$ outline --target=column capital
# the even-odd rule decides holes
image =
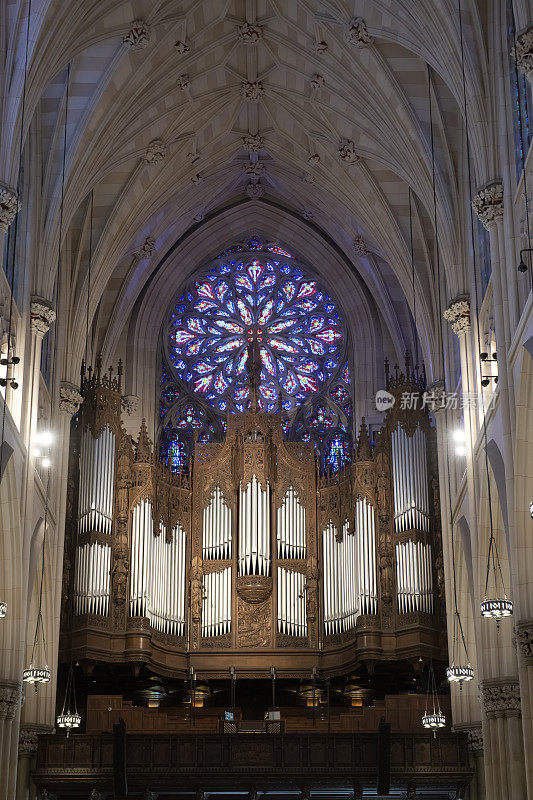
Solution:
[[[56,318],[56,312],[53,310],[49,301],[39,297],[32,297],[30,305],[30,330],[38,337],[43,338]]]
[[[445,409],[446,407],[446,393],[444,380],[438,380],[428,385],[425,395],[425,402],[431,412],[436,413]]]
[[[483,733],[481,725],[467,729],[466,730],[468,738],[468,746],[471,751],[476,755],[483,752]]]
[[[0,686],[0,720],[11,720],[14,718],[16,710],[19,705],[21,696],[21,689],[19,684],[7,683]]]
[[[455,334],[459,336],[466,333],[470,328],[471,321],[470,318],[470,300],[468,296],[463,295],[452,300],[450,304],[443,314],[444,319],[449,322]]]
[[[479,190],[472,201],[472,206],[483,226],[488,230],[503,216],[503,184],[500,179],[490,182]]]
[[[76,386],[69,382],[63,381],[60,386],[59,410],[64,414],[71,417],[77,412],[83,400],[83,398]]]
[[[519,32],[516,38],[516,45],[512,48],[511,53],[514,57],[518,68],[531,79],[533,72],[533,25],[531,25]]]
[[[36,753],[38,745],[38,735],[43,732],[40,728],[25,726],[20,728],[19,735],[18,751],[20,755],[30,756]]]
[[[516,640],[519,650],[526,663],[533,664],[533,620],[528,620],[524,621],[520,621],[515,628]]]
[[[520,687],[517,678],[502,678],[499,679],[483,681],[481,687],[482,705],[485,712],[489,717],[510,716],[520,716]]]
[[[21,203],[18,199],[15,190],[12,189],[5,185],[0,185],[0,232],[6,233],[8,228],[14,219],[21,207]]]

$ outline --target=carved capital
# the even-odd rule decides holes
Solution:
[[[252,24],[246,22],[241,26],[240,26],[238,31],[240,40],[247,45],[257,45],[263,34],[261,26]]]
[[[449,322],[455,334],[459,336],[466,333],[470,328],[470,301],[468,297],[462,296],[453,300],[443,314],[444,319]]]
[[[511,53],[515,58],[518,68],[529,77],[533,71],[533,25],[522,31],[517,35],[515,47],[512,48]]]
[[[244,100],[251,103],[257,103],[264,94],[264,86],[262,81],[244,81],[241,85],[241,93]]]
[[[30,756],[36,753],[38,744],[38,734],[43,732],[39,728],[21,727],[19,733],[18,751],[20,755]]]
[[[162,162],[166,156],[166,145],[162,140],[156,139],[149,143],[148,147],[145,154],[144,159],[147,164],[156,164]]]
[[[56,312],[52,309],[50,304],[46,300],[39,298],[33,298],[30,304],[30,328],[32,333],[41,338],[47,333],[51,325],[56,320]]]
[[[524,659],[529,663],[533,663],[533,620],[519,622],[515,629],[516,641],[520,652]]]
[[[483,734],[481,726],[477,726],[479,727],[474,727],[467,730],[468,742],[468,746],[471,751],[476,754],[483,751]]]
[[[250,152],[257,152],[264,147],[264,137],[259,134],[255,134],[247,133],[242,139],[243,147]]]
[[[369,32],[365,20],[359,16],[351,20],[346,29],[345,34],[346,40],[351,44],[359,48],[363,48],[369,46],[373,41],[373,37]]]
[[[4,685],[0,687],[0,720],[12,720],[19,705],[21,696],[20,686],[14,685]]]
[[[135,20],[131,25],[129,32],[123,37],[123,43],[128,46],[132,50],[136,51],[146,48],[150,40],[150,29],[144,20]]]
[[[16,192],[6,186],[0,186],[0,231],[6,233],[9,226],[11,224],[21,207],[21,203],[18,200]]]
[[[77,412],[83,400],[83,398],[76,386],[68,382],[62,382],[60,386],[60,390],[59,411],[71,417]]]
[[[424,394],[423,400],[425,404],[432,413],[438,412],[446,408],[446,397],[445,384],[443,380],[438,380],[429,385],[426,392]]]
[[[494,181],[478,191],[477,195],[472,199],[472,206],[478,217],[487,230],[499,219],[503,216],[503,184],[499,181]]]
[[[121,399],[121,406],[122,412],[126,414],[127,416],[131,416],[136,413],[139,407],[140,399],[138,396],[132,395],[124,395]]]
[[[485,713],[490,716],[508,716],[519,715],[520,711],[520,689],[518,681],[513,679],[504,679],[496,681],[486,681],[481,684],[482,703]]]

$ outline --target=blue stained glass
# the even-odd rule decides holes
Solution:
[[[245,379],[248,343],[256,336],[260,346],[262,365],[260,376],[260,394],[265,408],[274,403],[276,408],[280,390],[286,410],[294,411],[295,401],[301,401],[323,389],[327,379],[338,370],[344,339],[343,328],[334,307],[327,311],[324,304],[332,305],[331,299],[317,288],[317,284],[300,269],[275,259],[265,260],[259,252],[252,258],[216,265],[195,281],[178,317],[175,313],[174,337],[170,349],[173,365],[196,392],[219,412],[245,409],[250,398],[242,392]],[[245,245],[248,249],[265,249],[265,243],[253,236]]]
[[[326,457],[327,463],[331,470],[336,471],[342,468],[349,458],[348,444],[344,436],[336,435],[331,440],[329,443],[328,450]]]

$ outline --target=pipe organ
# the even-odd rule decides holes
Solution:
[[[185,622],[185,554],[186,534],[179,524],[174,527],[169,537],[164,523],[159,519],[159,528],[154,531],[153,510],[151,502],[143,498],[133,509],[132,516],[131,539],[130,596],[130,616],[135,617],[147,617],[154,629],[176,635],[183,635]]]
[[[204,579],[204,589],[202,609],[202,636],[209,637],[223,635],[229,632],[231,628],[231,578],[232,568],[228,567],[220,571],[208,573]]]
[[[305,574],[282,567],[278,567],[277,574],[277,629],[280,633],[303,637],[307,636],[306,604],[305,599]]]
[[[216,486],[214,490],[209,503],[207,507],[203,509],[203,535],[202,558],[206,560],[226,559],[231,558],[232,538],[232,520],[231,509],[227,506],[220,488]]]
[[[270,490],[268,483],[264,489],[254,473],[244,489],[241,485],[239,496],[239,558],[238,563],[240,575],[268,575],[270,571]]]
[[[306,557],[305,508],[300,504],[298,496],[293,487],[289,486],[281,505],[277,511],[277,558],[295,558],[300,559]]]
[[[135,442],[122,426],[120,377],[102,373],[100,364],[83,378],[84,403],[73,428],[64,573],[63,628],[68,630],[66,656],[93,662],[121,660],[148,664],[165,674],[184,674],[191,664],[209,675],[226,675],[229,663],[250,674],[270,673],[270,666],[307,675],[312,664],[337,673],[357,663],[439,657],[446,645],[441,567],[442,563],[434,435],[426,409],[403,410],[399,401],[387,412],[376,442],[371,444],[363,417],[351,463],[335,474],[317,472],[312,443],[285,440],[279,414],[254,410],[229,415],[224,442],[195,444],[190,474],[173,474],[158,461],[144,423]],[[387,373],[387,389],[399,399],[402,391],[421,392],[423,382],[407,365],[405,373]]]

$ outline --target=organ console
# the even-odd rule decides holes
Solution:
[[[63,657],[91,663],[144,663],[160,673],[185,677],[191,666],[206,678],[227,676],[228,664],[234,664],[241,676],[270,676],[273,663],[278,676],[307,676],[315,664],[327,674],[347,674],[357,664],[445,657],[446,647],[443,599],[440,592],[442,558],[434,434],[427,408],[404,409],[398,400],[405,391],[420,398],[424,380],[407,365],[404,372],[386,370],[387,388],[396,399],[372,445],[363,417],[351,463],[335,474],[318,472],[312,443],[285,440],[279,413],[261,413],[252,399],[250,411],[229,415],[224,442],[195,444],[190,474],[174,474],[158,461],[144,423],[135,443],[121,425],[121,375],[104,374],[98,361],[95,371],[85,370],[81,379],[84,401],[73,429],[63,587]]]

